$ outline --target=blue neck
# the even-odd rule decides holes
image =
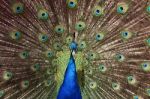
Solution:
[[[73,54],[71,54],[69,62],[67,68],[65,72],[64,80],[63,83],[60,88],[59,91],[57,98],[58,99],[82,99],[82,98],[79,85],[78,84],[77,74],[76,70],[76,66],[74,58],[72,55]]]

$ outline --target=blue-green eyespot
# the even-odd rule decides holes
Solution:
[[[81,41],[79,44],[79,49],[81,49],[81,50],[86,48],[87,46],[85,41]]]
[[[123,62],[125,60],[125,56],[122,54],[118,53],[115,55],[115,59],[119,62]]]
[[[70,36],[69,35],[66,39],[66,43],[69,44],[73,41],[73,38]]]
[[[81,31],[85,29],[86,25],[84,22],[80,21],[75,24],[75,28],[77,31]]]
[[[59,43],[54,43],[53,48],[54,46],[55,51],[56,49],[57,51],[63,49],[61,47],[63,46]]]
[[[77,7],[77,2],[78,4],[77,0],[67,0],[67,4],[68,8],[72,8],[72,9]]]
[[[54,56],[54,52],[50,50],[47,50],[45,53],[46,57],[49,58],[53,57]]]
[[[149,4],[146,8],[147,13],[150,13],[150,6]]]
[[[117,4],[117,13],[121,14],[125,14],[127,12],[128,8],[128,4],[124,2],[121,2]]]
[[[39,71],[41,66],[41,65],[37,63],[31,66],[32,71]]]
[[[29,58],[29,52],[27,51],[22,51],[19,55],[21,59],[25,59]]]
[[[95,89],[97,87],[97,83],[95,82],[91,82],[90,81],[89,86],[91,89]]]
[[[7,81],[11,79],[13,77],[13,73],[9,71],[4,71],[3,74],[3,79]]]
[[[112,83],[112,87],[115,91],[119,91],[120,89],[120,84],[118,83]]]
[[[105,73],[107,69],[105,65],[103,64],[99,64],[99,68],[100,72]]]
[[[17,40],[21,39],[22,35],[22,33],[18,31],[13,31],[11,32],[10,33],[10,37],[15,40]]]
[[[48,20],[49,16],[48,11],[44,9],[40,9],[38,12],[38,19],[43,20]]]
[[[145,41],[146,44],[149,48],[150,46],[150,37],[148,37]]]
[[[22,89],[27,89],[29,86],[29,81],[27,80],[25,80],[21,82],[21,85]]]
[[[95,41],[100,41],[104,39],[105,34],[101,32],[99,33],[97,33],[95,39],[97,40]]]
[[[38,38],[40,42],[44,42],[43,43],[48,41],[48,35],[46,34],[39,34]]]
[[[142,64],[141,62],[141,67],[143,71],[148,72],[150,72],[150,62],[143,62]]]
[[[136,76],[131,75],[127,77],[127,80],[129,84],[134,85],[138,82],[137,81],[135,77]]]
[[[65,27],[62,25],[57,25],[55,28],[55,32],[59,34],[61,34],[65,32]]]
[[[121,33],[121,37],[123,40],[127,40],[131,38],[133,34],[131,32],[127,31],[122,31]]]
[[[90,60],[92,60],[96,59],[96,53],[90,52],[88,53],[88,57],[86,57]]]
[[[5,93],[4,90],[0,90],[0,98],[2,98],[3,97]]]
[[[47,85],[47,87],[50,86],[52,84],[52,80],[50,79],[48,79],[44,81],[46,87]]]
[[[103,13],[103,8],[99,7],[101,6],[97,6],[93,8],[92,13],[93,16],[98,17],[102,15],[103,15],[104,11]]]
[[[147,95],[150,96],[150,88],[147,88],[146,91]]]
[[[12,7],[13,12],[17,14],[20,14],[24,12],[24,4],[19,2],[18,3],[14,3]]]

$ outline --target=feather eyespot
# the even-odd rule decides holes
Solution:
[[[150,46],[150,37],[148,37],[145,41],[146,44],[149,48]]]
[[[121,34],[121,36],[123,40],[127,40],[131,38],[132,37],[132,33],[128,31],[122,31]]]
[[[43,20],[48,20],[49,16],[48,11],[44,9],[40,9],[38,12],[38,19]]]
[[[97,6],[93,8],[92,13],[93,16],[98,17],[102,15],[103,15],[103,9],[99,6]]]
[[[47,86],[47,87],[51,85],[52,84],[51,79],[48,79],[44,81],[45,86]]]
[[[120,84],[118,83],[112,83],[112,88],[117,91],[120,90]]]
[[[14,31],[10,33],[10,37],[14,40],[20,40],[22,36],[22,33],[18,31]]]
[[[77,0],[67,0],[67,5],[69,8],[73,8],[72,9],[77,7]]]
[[[3,79],[7,81],[11,79],[13,75],[13,73],[9,71],[4,71],[3,74]]]
[[[29,52],[27,51],[22,51],[24,52],[19,53],[19,55],[21,59],[25,59],[29,58]]]
[[[107,69],[105,65],[101,64],[99,64],[99,66],[100,72],[105,73]]]
[[[24,12],[24,4],[19,2],[14,4],[13,3],[12,9],[14,13],[19,14],[20,14]]]
[[[65,32],[65,27],[62,25],[57,25],[55,28],[55,32],[59,34],[61,34]]]
[[[127,77],[128,84],[135,85],[137,83],[136,78],[132,75],[131,75]]]
[[[81,41],[79,44],[79,49],[81,49],[81,50],[86,48],[86,42],[85,41]]]
[[[75,28],[77,31],[81,31],[85,29],[86,25],[84,22],[80,21],[75,24]]]
[[[21,85],[22,89],[27,89],[29,86],[29,81],[27,80],[23,80],[25,81],[21,81]]]
[[[59,43],[54,43],[53,48],[54,46],[55,51],[56,49],[57,51],[63,49],[61,47],[63,46]]]
[[[4,90],[0,90],[0,98],[2,98],[3,97],[5,93]]]
[[[48,35],[46,34],[39,34],[38,38],[40,42],[44,43],[48,41]]]
[[[69,35],[66,39],[66,44],[69,44],[70,46],[70,44],[73,40],[74,39],[70,36]]]
[[[125,14],[127,12],[128,8],[128,4],[124,2],[120,2],[122,3],[118,3],[117,6],[117,13],[121,14]]]
[[[119,53],[115,55],[115,59],[119,62],[123,62],[125,60],[125,56],[123,54],[119,54]]]
[[[97,33],[95,38],[97,42],[98,41],[99,41],[103,40],[105,35],[103,34],[105,33]]]
[[[39,71],[41,66],[39,66],[41,65],[37,63],[33,65],[32,64],[31,69],[33,71]]]
[[[54,54],[51,50],[47,50],[45,53],[46,57],[49,58],[53,57],[54,55]]]
[[[146,72],[150,72],[150,62],[145,62],[141,63],[142,70]]]
[[[93,89],[95,89],[97,87],[97,83],[95,82],[90,82],[89,87]]]

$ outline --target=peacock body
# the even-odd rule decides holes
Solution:
[[[150,0],[0,0],[0,99],[150,99]]]

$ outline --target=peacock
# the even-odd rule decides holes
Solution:
[[[0,99],[150,99],[150,0],[0,0]]]

